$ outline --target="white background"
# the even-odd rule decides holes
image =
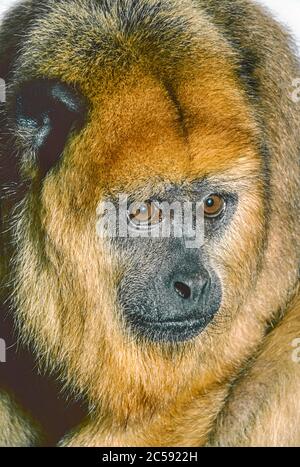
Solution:
[[[299,48],[300,50],[300,0],[257,0],[257,1],[266,5],[275,13],[276,17],[288,26],[293,32],[298,42]],[[0,15],[12,5],[16,3],[19,0],[0,0]]]

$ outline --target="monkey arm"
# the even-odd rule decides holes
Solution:
[[[39,437],[39,431],[24,413],[20,409],[10,397],[7,393],[1,392],[0,395],[0,447],[28,447],[37,445]]]
[[[300,298],[299,294],[290,307],[282,322],[267,336],[265,344],[258,357],[250,368],[233,387],[224,409],[219,415],[216,428],[211,436],[211,446],[300,446],[300,400],[299,396],[300,380],[300,352],[299,348],[300,328]]]

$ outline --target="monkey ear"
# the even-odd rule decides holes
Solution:
[[[64,150],[70,132],[74,130],[78,130],[83,126],[85,119],[87,106],[83,98],[71,87],[63,83],[52,80],[37,80],[22,85],[16,94],[13,106],[13,119],[17,134],[28,148],[34,151],[35,156],[38,162],[41,173],[44,175],[56,164]]]

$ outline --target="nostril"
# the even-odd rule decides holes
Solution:
[[[191,289],[187,284],[180,282],[175,282],[174,286],[175,290],[182,298],[186,300],[190,298],[191,296]]]

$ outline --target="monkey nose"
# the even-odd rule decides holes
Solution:
[[[196,303],[202,298],[203,298],[209,287],[209,275],[206,271],[201,273],[193,275],[177,274],[173,276],[170,284],[169,285],[169,290],[170,300],[173,296],[173,300],[177,303],[181,303],[185,308],[191,307]]]
[[[192,293],[192,290],[190,286],[182,282],[175,282],[174,284],[174,288],[178,295],[184,299],[187,300],[191,297]]]

